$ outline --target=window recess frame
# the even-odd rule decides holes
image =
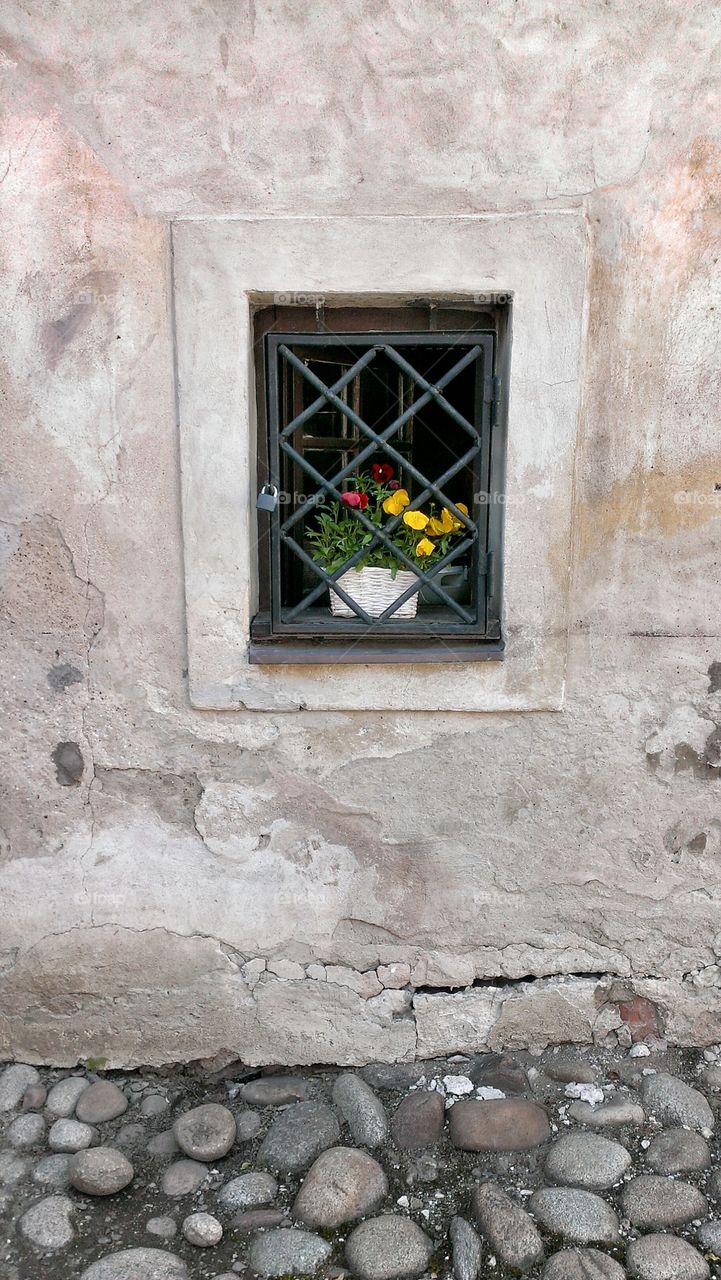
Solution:
[[[438,303],[433,309],[416,307],[384,313],[361,308],[336,312],[334,329],[328,329],[329,316],[312,318],[304,308],[267,308],[256,316],[256,391],[258,406],[258,486],[271,483],[282,489],[281,442],[288,429],[281,415],[280,384],[287,350],[302,347],[369,349],[391,347],[403,358],[403,347],[440,346],[463,353],[476,348],[472,427],[478,442],[472,459],[474,499],[470,514],[475,527],[472,551],[474,618],[465,620],[448,607],[433,620],[434,609],[424,610],[413,620],[394,620],[393,616],[368,624],[363,619],[335,619],[327,607],[297,611],[297,605],[284,606],[281,599],[282,560],[288,514],[279,505],[273,513],[258,512],[258,611],[251,622],[248,659],[251,664],[426,662],[476,662],[503,659],[505,645],[501,631],[503,548],[503,502],[475,500],[478,493],[498,495],[503,492],[506,442],[502,371],[507,372],[502,340],[510,319],[508,307],[474,313]],[[421,474],[425,493],[427,482],[440,488],[460,472],[459,458],[438,479]],[[412,400],[435,398],[421,377],[411,381]],[[372,456],[375,430],[365,423],[358,444]],[[393,449],[398,442],[398,430],[387,427],[377,432]],[[344,568],[329,576],[315,568],[319,585],[340,575]],[[412,498],[412,506],[429,499]]]

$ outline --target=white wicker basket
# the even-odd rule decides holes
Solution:
[[[339,584],[345,591],[369,616],[378,617],[411,586],[418,582],[417,576],[408,570],[399,570],[393,579],[390,569],[379,567],[365,567],[360,570],[350,569],[337,580]],[[418,596],[417,591],[405,601],[391,616],[390,620],[412,618],[416,615]],[[351,608],[331,589],[331,613],[338,617],[358,617]]]

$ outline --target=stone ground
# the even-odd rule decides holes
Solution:
[[[267,1277],[312,1274],[327,1280],[346,1274],[365,1280],[417,1277],[475,1280],[521,1274],[552,1280],[700,1280],[721,1275],[721,1157],[714,1125],[721,1107],[721,1046],[702,1054],[674,1051],[657,1042],[622,1050],[559,1049],[340,1071],[250,1071],[239,1065],[205,1077],[190,1069],[130,1074],[56,1071],[11,1064],[0,1075],[0,1278],[7,1280],[231,1280],[239,1275]]]

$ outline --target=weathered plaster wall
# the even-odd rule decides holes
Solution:
[[[654,1023],[677,1043],[721,1041],[721,802],[721,711],[719,375],[719,15],[709,0],[699,3],[417,3],[202,3],[191,12],[163,0],[151,6],[41,3],[4,9],[0,65],[5,106],[2,179],[3,597],[3,811],[0,844],[0,1053],[64,1063],[97,1056],[118,1064],[239,1056],[251,1061],[344,1061],[617,1034]],[[582,208],[588,227],[587,324],[576,480],[571,653],[563,712],[514,715],[206,712],[190,709],[187,690],[168,225],[176,217],[236,213],[406,215],[557,208]]]

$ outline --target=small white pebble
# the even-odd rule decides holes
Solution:
[[[409,1198],[403,1194],[402,1196],[398,1198],[396,1202],[400,1207],[407,1208],[409,1207]]]
[[[430,1211],[427,1209],[422,1209],[421,1212],[421,1216],[423,1216],[427,1219],[429,1219],[430,1215]]]
[[[604,1100],[604,1091],[597,1086],[586,1083],[573,1082],[566,1085],[565,1090],[565,1096],[569,1098],[583,1100],[593,1107]]]
[[[657,1074],[656,1070],[652,1068],[646,1068],[642,1069],[642,1076],[648,1076]]]
[[[647,1044],[641,1043],[636,1043],[629,1049],[629,1057],[634,1058],[650,1056],[651,1051]]]
[[[476,1097],[483,1100],[498,1099],[505,1098],[506,1094],[502,1091],[496,1088],[489,1086],[482,1086],[476,1089]]]
[[[464,1075],[447,1075],[443,1077],[442,1083],[447,1093],[457,1095],[464,1095],[472,1093],[474,1089],[474,1085],[470,1078]]]
[[[650,1140],[646,1139],[642,1139],[640,1144],[643,1149],[647,1149],[650,1145]]]

